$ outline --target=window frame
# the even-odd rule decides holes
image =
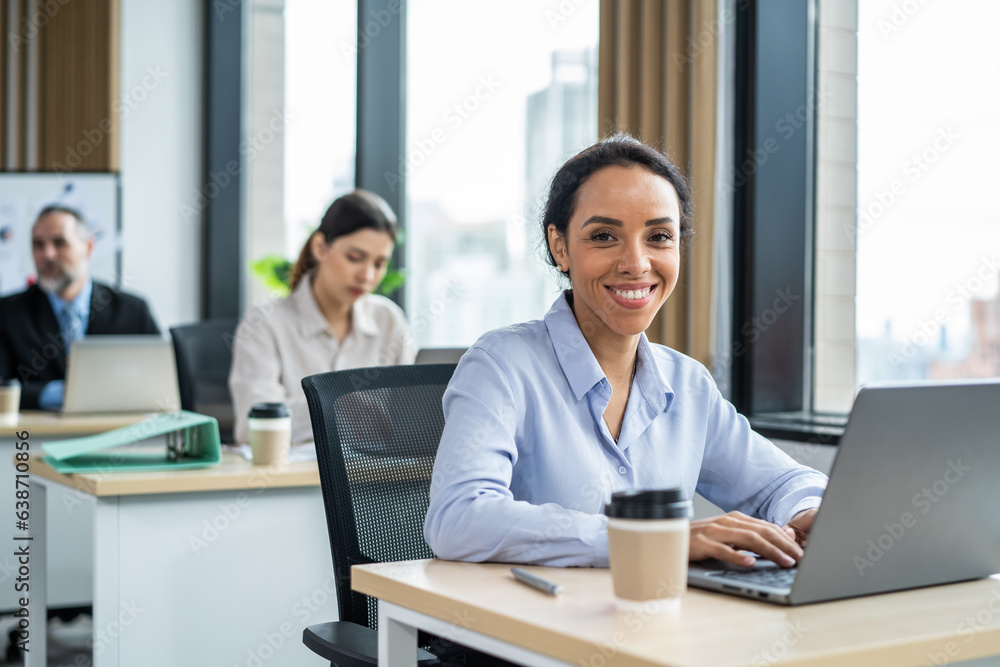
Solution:
[[[817,44],[818,39],[817,0],[774,2],[742,0],[736,6],[733,150],[733,212],[732,323],[730,342],[734,360],[730,370],[733,403],[762,435],[790,440],[836,444],[847,418],[842,415],[818,415],[812,409],[815,226],[816,210]]]

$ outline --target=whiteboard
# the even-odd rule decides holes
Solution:
[[[31,251],[31,230],[38,213],[46,206],[61,205],[73,208],[81,212],[95,236],[95,245],[90,265],[92,278],[116,287],[120,286],[120,252],[119,179],[118,174],[100,173],[0,173],[0,296],[23,290],[36,276]]]

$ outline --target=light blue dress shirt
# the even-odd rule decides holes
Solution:
[[[616,444],[602,417],[612,391],[563,294],[542,319],[488,332],[463,356],[442,400],[446,422],[436,459],[423,534],[437,556],[451,560],[516,562],[562,566],[608,566],[607,524],[602,509],[614,490],[681,486],[690,498],[696,491],[719,506],[782,524],[804,509],[818,507],[828,479],[824,475],[799,464],[750,428],[749,424],[720,393],[711,375],[700,363],[669,348],[649,343],[643,333],[638,346],[638,364],[619,439]]]
[[[61,338],[65,345],[66,354],[69,354],[72,343],[83,338],[86,334],[89,320],[91,299],[93,288],[92,280],[88,279],[80,293],[73,300],[67,301],[61,298],[53,292],[45,291],[60,326]],[[53,410],[61,408],[64,397],[64,380],[56,380],[48,383],[44,386],[39,394],[39,408]]]

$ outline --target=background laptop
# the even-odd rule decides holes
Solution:
[[[1000,381],[993,381],[871,387],[860,390],[839,446],[823,501],[810,533],[806,551],[797,568],[786,572],[768,560],[749,570],[709,561],[691,564],[689,585],[785,604],[801,604],[980,578],[1000,572],[1000,430]],[[778,581],[790,574],[795,575],[792,583]]]
[[[89,336],[73,343],[69,356],[63,408],[63,414],[147,412],[175,411],[181,409],[173,348],[170,341],[153,335],[137,336]]]

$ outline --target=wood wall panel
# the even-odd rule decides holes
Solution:
[[[3,54],[3,122],[0,126],[0,155],[4,155],[3,170],[39,169],[45,171],[118,171],[118,111],[120,48],[120,0],[52,0],[48,2],[31,2],[24,0],[4,0],[5,35],[14,34],[24,38],[8,39]],[[32,76],[25,76],[25,54],[29,48],[34,55],[37,67]],[[30,111],[32,115],[29,123],[22,115]],[[34,160],[25,160],[26,155],[34,155]]]

